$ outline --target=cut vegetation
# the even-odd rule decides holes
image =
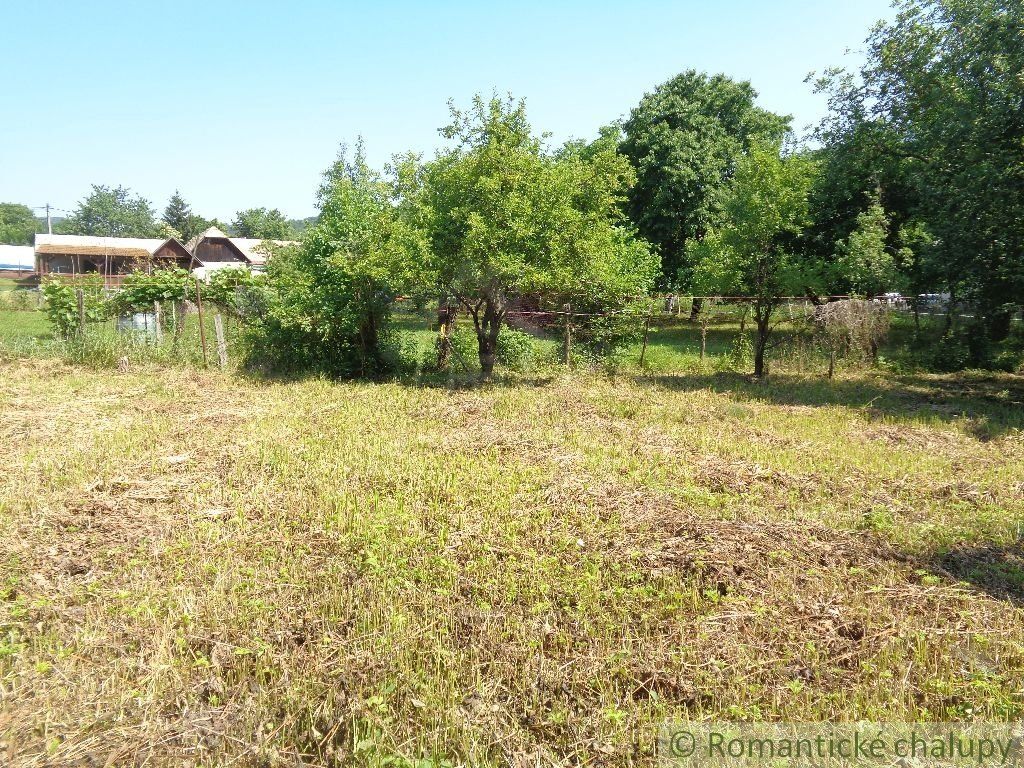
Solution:
[[[0,446],[7,479],[0,492],[3,592],[0,604],[0,755],[14,765],[373,765],[638,764],[652,761],[657,725],[666,718],[931,720],[1018,717],[1024,704],[1024,567],[1017,533],[1024,514],[1024,389],[1014,376],[846,376],[833,382],[782,374],[758,384],[733,374],[599,377],[562,374],[464,390],[395,384],[300,382],[262,383],[181,369],[98,372],[42,358],[4,364]]]

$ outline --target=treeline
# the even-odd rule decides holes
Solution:
[[[290,240],[299,237],[314,219],[288,219],[279,209],[257,208],[238,211],[230,223],[204,217],[194,212],[178,191],[174,193],[160,216],[149,200],[122,186],[93,185],[90,194],[80,201],[74,210],[52,221],[53,231],[58,234],[150,238],[175,236],[185,243],[214,225],[231,236],[276,240]],[[0,244],[31,245],[35,234],[46,232],[46,220],[35,215],[30,206],[14,203],[0,203]]]
[[[920,0],[903,4],[895,21],[877,26],[868,39],[868,59],[859,72],[829,70],[814,86],[829,95],[830,113],[810,141],[797,142],[788,118],[759,108],[751,84],[689,71],[647,93],[625,121],[603,127],[597,140],[550,148],[530,129],[522,102],[479,98],[441,131],[453,144],[428,162],[416,155],[401,156],[380,173],[367,167],[361,151],[342,156],[328,173],[320,195],[321,215],[299,249],[270,261],[263,348],[282,365],[316,367],[340,374],[373,373],[387,367],[387,318],[395,294],[415,294],[455,306],[471,318],[477,335],[481,369],[489,375],[505,314],[515,302],[594,311],[618,311],[655,288],[692,295],[741,295],[751,298],[755,331],[755,373],[762,374],[781,297],[799,294],[819,303],[828,295],[903,293],[915,307],[918,294],[948,294],[943,347],[946,367],[1019,365],[1020,343],[1011,339],[1012,319],[1024,297],[1024,50],[1021,44],[1022,5],[983,0]]]

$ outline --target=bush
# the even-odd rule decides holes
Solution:
[[[328,172],[320,196],[321,211],[317,225],[307,232],[301,247],[281,249],[268,260],[266,279],[260,281],[258,294],[249,293],[249,303],[259,309],[249,319],[247,363],[254,366],[286,371],[311,370],[335,376],[371,376],[391,371],[398,356],[390,326],[390,310],[402,269],[400,248],[395,242],[395,209],[388,189],[358,155],[351,163],[343,155]]]
[[[77,296],[78,289],[82,291],[84,319],[86,323],[100,322],[110,317],[110,307],[104,293],[102,278],[80,278],[69,280],[55,277],[44,280],[41,287],[45,301],[44,310],[57,335],[64,338],[69,338],[80,330],[80,320]]]
[[[151,273],[138,272],[127,275],[122,282],[121,290],[113,296],[110,302],[111,309],[119,314],[153,310],[155,302],[181,301],[190,298],[194,298],[195,290],[193,279],[186,270],[178,268],[156,270]]]
[[[535,345],[533,337],[528,334],[517,329],[506,326],[502,329],[498,339],[497,352],[497,359],[500,364],[512,370],[519,371],[526,371],[532,366],[535,356]]]

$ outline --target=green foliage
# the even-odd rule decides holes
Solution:
[[[344,150],[327,174],[320,192],[320,216],[317,224],[306,234],[301,247],[285,249],[268,262],[264,313],[252,327],[250,362],[281,369],[313,369],[340,376],[371,375],[385,372],[394,363],[389,347],[390,304],[408,269],[401,225],[396,214],[393,188],[367,166],[360,145],[351,161]]]
[[[186,270],[178,268],[155,270],[151,273],[136,272],[126,276],[122,283],[121,290],[110,299],[111,307],[120,314],[125,314],[138,311],[152,311],[156,302],[180,301],[186,299],[194,299],[194,281]]]
[[[255,208],[237,212],[231,227],[238,237],[274,240],[287,240],[295,238],[295,234],[287,218],[277,209]]]
[[[14,203],[0,203],[0,243],[16,245],[32,245],[34,235],[39,229],[39,223],[30,207]]]
[[[710,294],[751,296],[758,335],[754,352],[755,375],[762,376],[772,315],[781,297],[803,291],[813,279],[814,269],[798,251],[799,237],[808,221],[808,197],[814,178],[815,164],[808,156],[797,154],[784,157],[776,144],[754,144],[750,153],[739,160],[734,178],[728,188],[724,205],[725,223],[719,230],[713,231],[701,242],[691,245],[690,254],[694,264],[694,283],[699,291]]]
[[[202,217],[193,213],[189,205],[176,190],[168,202],[162,216],[162,221],[173,230],[173,234],[180,240],[185,243],[201,233],[211,226],[211,223]]]
[[[213,304],[222,310],[246,319],[260,319],[265,312],[267,277],[245,268],[226,267],[212,272],[202,290],[203,301]]]
[[[841,277],[855,293],[872,297],[895,287],[899,277],[898,261],[887,246],[889,221],[877,195],[867,209],[857,216],[855,227],[845,242],[839,244],[836,260],[836,267]]]
[[[513,328],[505,328],[499,339],[497,349],[497,359],[500,364],[512,370],[521,371],[529,370],[535,360],[535,345],[533,337],[526,333]]]
[[[84,319],[86,323],[98,322],[107,319],[110,315],[110,308],[104,295],[102,278],[80,278],[73,281],[59,278],[44,279],[41,288],[45,301],[44,310],[56,334],[67,339],[79,331],[80,317],[76,291],[81,290],[83,294]]]
[[[685,286],[689,279],[689,265],[686,259],[687,243],[700,239],[721,221],[722,205],[721,192],[734,171],[737,160],[757,140],[781,141],[790,120],[754,106],[757,93],[748,82],[736,82],[723,75],[710,77],[692,70],[679,74],[644,96],[623,126],[625,137],[619,150],[630,160],[638,177],[629,194],[628,210],[640,233],[660,249],[663,286],[678,280]]]
[[[76,210],[59,224],[58,228],[61,233],[70,234],[115,237],[135,237],[139,238],[156,237],[160,236],[160,229],[155,217],[155,212],[148,200],[140,196],[131,196],[130,190],[120,186],[113,188],[100,185],[92,185],[92,193],[80,202]]]
[[[913,190],[912,212],[926,227],[932,238],[929,248],[909,265],[932,283],[932,290],[943,288],[973,304],[980,319],[977,331],[996,343],[1009,335],[1011,314],[1021,307],[1024,294],[1024,211],[1024,125],[1019,118],[1024,92],[1024,47],[1019,36],[1024,23],[1024,7],[1020,2],[1006,3],[999,0],[910,0],[900,4],[895,21],[877,26],[868,39],[867,61],[857,76],[845,72],[831,71],[819,85],[830,92],[833,113],[825,128],[828,141],[850,145],[850,137],[868,132],[875,136],[871,150],[899,168]]]
[[[484,376],[489,376],[494,366],[498,337],[510,303],[518,296],[539,294],[559,303],[579,297],[619,297],[646,293],[658,266],[646,243],[637,239],[620,221],[619,208],[633,175],[628,163],[608,147],[586,156],[578,152],[549,153],[531,132],[523,102],[476,98],[468,114],[452,109],[453,121],[442,133],[456,142],[456,147],[442,152],[422,170],[422,182],[415,190],[414,218],[429,242],[424,282],[438,285],[462,304],[473,319],[478,341],[478,354]]]

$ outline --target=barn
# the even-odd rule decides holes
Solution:
[[[99,275],[104,277],[106,285],[117,285],[123,276],[135,271],[148,271],[155,268],[178,266],[189,270],[192,266],[194,258],[185,245],[175,238],[125,238],[67,235],[37,234],[35,238],[36,273],[41,277],[52,274],[77,276],[84,275]]]

